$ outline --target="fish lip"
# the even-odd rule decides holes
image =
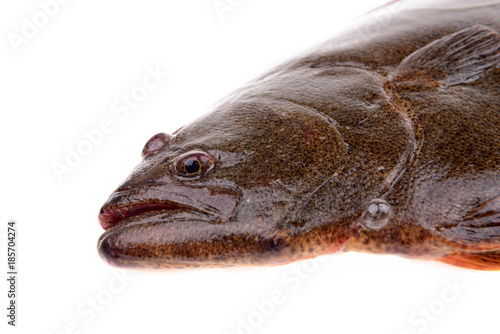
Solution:
[[[167,211],[182,209],[189,209],[177,203],[172,203],[168,202],[164,203],[140,203],[132,203],[128,205],[116,207],[117,208],[107,208],[109,205],[103,207],[98,217],[98,221],[103,229],[106,230],[131,217],[139,215],[145,212],[154,211]]]
[[[225,187],[220,187],[214,188],[213,194],[207,194],[201,193],[207,188],[195,188],[172,186],[170,189],[162,190],[155,187],[149,189],[137,188],[118,189],[112,194],[101,208],[98,218],[100,224],[105,231],[121,222],[145,212],[156,211],[165,213],[175,211],[180,211],[196,213],[213,219],[217,221],[228,221],[236,208],[242,195],[236,190]],[[216,196],[225,195],[228,202],[233,204],[228,211],[223,206],[219,206],[220,201],[214,200],[210,201],[211,195]]]

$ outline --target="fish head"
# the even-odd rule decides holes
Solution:
[[[304,201],[331,179],[333,173],[345,160],[347,148],[333,120],[317,110],[290,101],[262,96],[239,97],[235,99],[228,99],[194,122],[183,127],[171,135],[160,133],[149,140],[143,150],[143,160],[102,206],[98,219],[105,230],[98,243],[98,250],[102,258],[114,266],[154,268],[179,268],[205,266],[262,265],[280,264],[337,251],[344,240],[344,236],[316,233],[308,224],[293,224],[298,212],[304,209]],[[309,214],[322,217],[320,206]]]

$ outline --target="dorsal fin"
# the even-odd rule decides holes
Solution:
[[[500,65],[500,37],[499,33],[488,27],[481,25],[471,27],[443,37],[417,50],[404,59],[389,79],[390,82],[396,85],[403,84],[424,84],[435,86],[443,85],[447,86],[473,82],[479,78],[488,71]]]

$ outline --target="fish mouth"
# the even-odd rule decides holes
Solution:
[[[131,217],[139,215],[146,212],[153,211],[163,211],[168,210],[187,209],[177,204],[171,203],[138,203],[112,209],[107,209],[103,207],[98,217],[98,221],[103,229],[106,230]]]
[[[195,188],[172,186],[162,191],[155,189],[149,189],[145,191],[142,189],[130,189],[115,191],[102,207],[97,220],[105,231],[124,221],[147,212],[156,211],[169,215],[175,212],[183,211],[204,216],[209,220],[218,221],[226,221],[230,219],[240,199],[240,194],[232,189],[222,188]]]

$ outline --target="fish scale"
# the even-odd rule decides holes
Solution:
[[[300,54],[239,89],[210,109],[208,113],[170,135],[162,133],[153,136],[144,147],[141,162],[101,208],[98,220],[106,230],[98,240],[98,251],[103,259],[114,266],[152,268],[219,267],[245,265],[278,265],[322,255],[351,251],[399,255],[403,257],[439,261],[452,265],[477,270],[500,270],[500,15],[500,2],[490,1],[441,0],[435,1],[396,0],[365,15],[352,26],[323,44]]]

